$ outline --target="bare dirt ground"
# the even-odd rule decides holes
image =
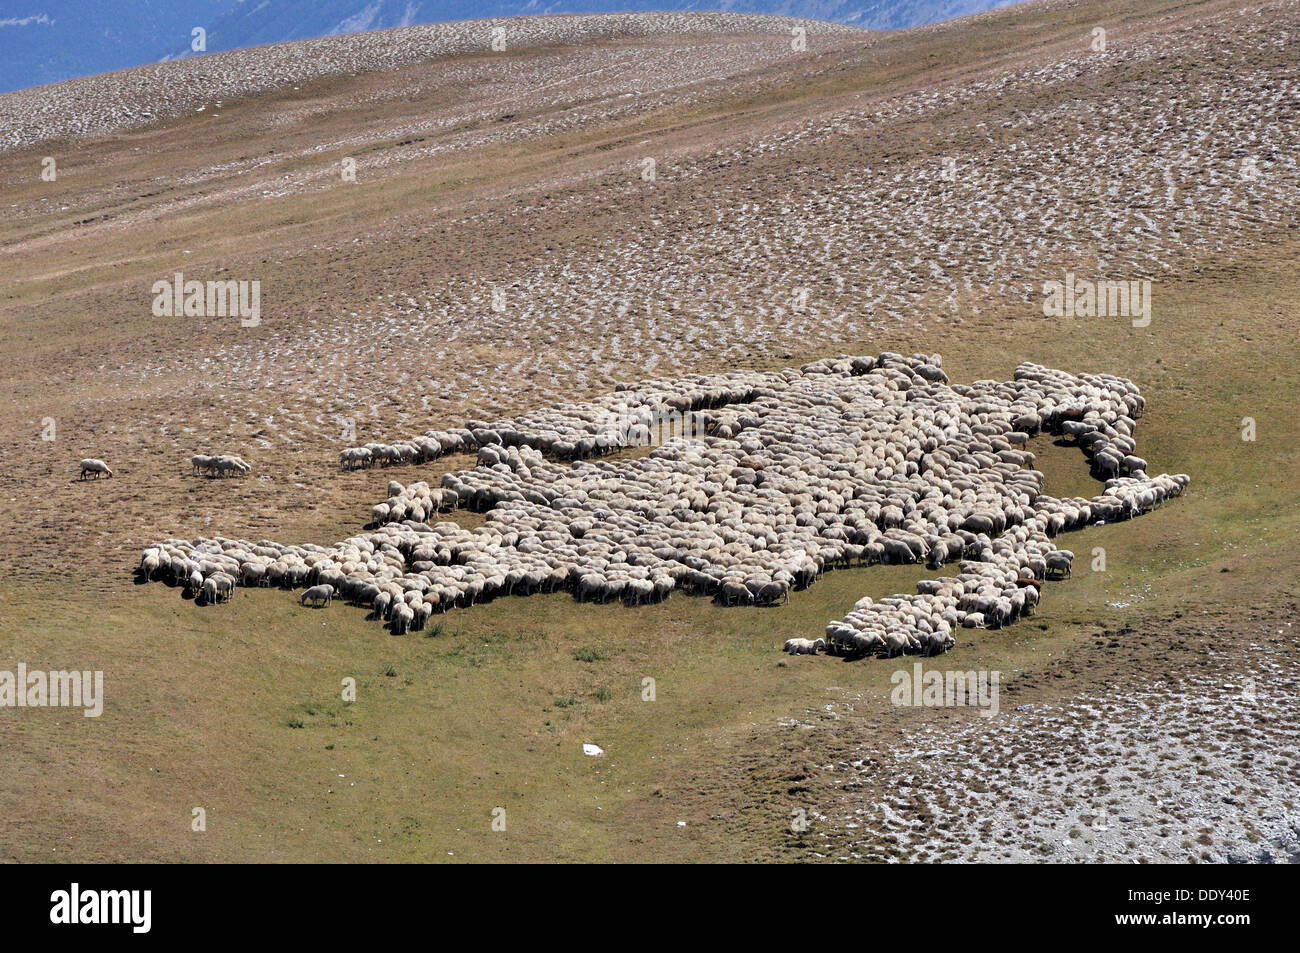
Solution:
[[[1295,855],[1295,653],[1297,490],[1297,202],[1296,3],[1037,3],[889,36],[811,26],[799,52],[785,20],[676,16],[664,22],[538,18],[499,54],[472,27],[417,46],[396,32],[314,51],[271,49],[91,80],[0,98],[0,387],[0,650],[7,662],[105,669],[110,701],[100,720],[50,710],[0,713],[6,859],[490,860],[495,859],[1289,859]],[[780,610],[724,610],[682,596],[641,610],[576,605],[565,596],[503,601],[446,617],[437,637],[391,638],[347,607],[308,613],[287,593],[241,591],[231,606],[199,610],[171,590],[130,584],[140,547],[163,536],[229,535],[327,543],[360,526],[389,479],[434,478],[465,460],[388,473],[338,471],[340,447],[593,394],[647,374],[759,367],[882,350],[941,352],[955,379],[1004,378],[1021,360],[1132,377],[1150,402],[1139,439],[1156,469],[1193,475],[1189,496],[1134,523],[1083,531],[1076,552],[1104,545],[1109,567],[1055,586],[1035,624],[977,635],[934,664],[1004,672],[1001,716],[889,705],[891,663],[854,665],[775,652],[789,635],[815,635],[859,596],[909,590],[916,578],[893,567],[834,574]],[[1041,285],[1067,274],[1153,281],[1151,326],[1116,317],[1043,318]],[[153,283],[179,271],[189,278],[261,281],[263,320],[153,317]],[[193,452],[240,452],[255,468],[248,480],[206,480],[188,472]],[[1091,483],[1074,456],[1047,456],[1048,489]],[[76,483],[78,459],[108,459],[114,479]],[[362,683],[356,706],[335,702],[345,674]],[[188,828],[196,804],[215,818],[204,835]],[[506,834],[489,828],[495,806],[514,818]],[[639,700],[644,676],[660,683],[658,702]],[[594,739],[608,756],[584,760],[579,744]]]

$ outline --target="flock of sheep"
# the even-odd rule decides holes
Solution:
[[[429,462],[445,454],[472,451],[475,445],[464,432],[440,431],[430,431],[425,434],[392,444],[374,442],[342,450],[339,457],[341,469],[351,470],[398,464],[415,464]]]
[[[329,547],[226,539],[168,540],[144,550],[139,570],[220,602],[234,586],[322,587],[311,596],[341,597],[370,609],[397,633],[420,628],[432,614],[501,596],[567,590],[580,600],[641,604],[662,600],[678,588],[732,605],[776,605],[830,568],[881,563],[921,563],[933,569],[958,560],[958,575],[920,581],[916,594],[860,602],[826,629],[825,645],[841,654],[940,652],[953,645],[957,627],[1003,626],[1036,607],[1043,578],[1068,575],[1073,556],[1051,541],[1061,531],[1138,516],[1183,491],[1188,476],[1147,476],[1132,437],[1145,403],[1132,382],[1108,375],[1073,375],[1026,362],[1009,381],[950,384],[938,356],[887,354],[876,357],[840,357],[778,372],[741,372],[642,382],[597,400],[424,435],[409,442],[431,458],[449,447],[477,447],[479,466],[443,476],[440,485],[389,483],[389,498],[371,511],[376,527]],[[1050,497],[1025,445],[1040,431],[1075,439],[1103,472],[1123,469],[1093,499]],[[645,442],[657,414],[699,414],[707,434],[700,439],[673,438],[639,459],[592,459],[605,451]],[[471,530],[430,518],[462,506],[486,513],[486,524]]]

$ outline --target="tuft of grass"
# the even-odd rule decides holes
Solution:
[[[573,657],[576,661],[588,663],[591,663],[608,660],[608,656],[604,653],[594,648],[588,647],[582,647],[574,650]]]

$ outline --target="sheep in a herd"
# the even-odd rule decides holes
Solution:
[[[1065,550],[1055,550],[1045,554],[1046,570],[1048,575],[1054,575],[1061,578],[1068,578],[1072,572],[1073,553]]]
[[[912,640],[906,632],[900,631],[892,631],[885,634],[883,639],[886,650],[886,657],[891,658],[904,653],[908,649],[912,647]]]
[[[925,631],[920,638],[921,646],[920,652],[927,656],[937,655],[945,652],[955,644],[955,639],[951,633],[951,629],[945,626],[944,628],[931,631]]]
[[[221,602],[227,602],[231,599],[236,582],[235,578],[229,574],[221,571],[217,571],[206,577],[202,586],[204,601],[208,604],[215,604]]]
[[[373,465],[374,459],[372,451],[365,447],[355,447],[342,450],[339,456],[341,469],[348,470],[363,468],[367,468]]]
[[[369,511],[373,526],[329,547],[231,539],[168,540],[145,550],[139,573],[202,591],[207,602],[227,595],[207,589],[218,572],[243,584],[299,589],[324,585],[400,633],[422,629],[432,615],[498,598],[566,590],[579,600],[640,605],[662,601],[677,589],[714,598],[725,606],[777,606],[833,568],[882,563],[943,567],[956,563],[956,574],[919,580],[914,593],[861,601],[825,629],[825,652],[850,657],[946,652],[959,629],[998,628],[1035,611],[1044,579],[1069,577],[1073,555],[1052,542],[1062,532],[1141,515],[1184,492],[1186,474],[1147,476],[1132,436],[1145,404],[1133,383],[1108,375],[1074,375],[1032,364],[1018,366],[1012,380],[953,384],[936,372],[938,356],[886,354],[875,357],[835,358],[777,372],[734,372],[620,386],[610,397],[503,420],[468,421],[460,431],[433,431],[400,443],[365,445],[379,465],[463,452],[478,453],[478,466],[445,474],[439,484],[388,482],[387,497]],[[1096,497],[1051,497],[1026,445],[1039,433],[1071,436],[1099,469],[1115,473]],[[700,429],[665,441],[646,455],[603,460],[610,451],[643,442],[660,412],[698,414]],[[469,530],[436,515],[462,507],[484,513],[483,524]]]
[[[111,478],[115,474],[103,460],[94,458],[80,460],[78,480],[83,480],[87,479],[89,475],[93,474],[93,478],[98,479],[101,475],[105,475]]]
[[[719,587],[719,599],[725,606],[742,605],[751,605],[754,601],[754,595],[743,582],[732,580],[724,580]]]
[[[783,651],[795,655],[803,654],[816,655],[818,651],[826,648],[826,640],[820,637],[814,640],[803,638],[790,638],[785,642]]]
[[[300,604],[305,604],[310,600],[314,606],[318,606],[321,602],[327,605],[331,604],[335,593],[334,587],[328,584],[320,584],[304,590],[300,598]]]
[[[415,620],[414,610],[404,603],[398,603],[393,608],[391,617],[392,621],[391,627],[394,634],[404,634],[411,629]]]
[[[149,547],[142,554],[138,570],[140,574],[146,581],[150,581],[163,567],[163,558],[162,551],[157,547]]]

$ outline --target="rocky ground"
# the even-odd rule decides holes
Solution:
[[[1298,689],[1294,605],[1288,612],[1252,618],[1242,643],[1213,639],[1214,627],[1170,618],[1166,635],[1183,665],[1177,673],[1105,671],[1114,683],[1087,690],[1057,692],[1051,701],[1026,700],[1042,693],[1005,672],[998,713],[986,718],[973,709],[953,710],[958,717],[922,727],[854,759],[842,746],[843,760],[819,765],[808,784],[825,796],[807,795],[809,825],[798,846],[812,858],[887,861],[1179,863],[1300,863],[1300,721],[1295,706]],[[784,724],[789,732],[853,734],[864,699],[850,695]],[[1104,633],[1097,644],[1121,647],[1136,634],[1125,628]],[[926,668],[952,669],[955,658]]]
[[[685,12],[523,17],[427,24],[373,32],[347,34],[166,62],[0,95],[0,149],[18,149],[49,140],[108,135],[223,105],[236,99],[288,88],[330,77],[352,77],[369,72],[390,71],[433,61],[542,46],[595,45],[611,41],[670,35],[733,36],[759,34],[789,38],[796,24],[809,36],[866,35],[857,28],[827,22],[760,15]],[[789,43],[768,45],[778,51]]]

